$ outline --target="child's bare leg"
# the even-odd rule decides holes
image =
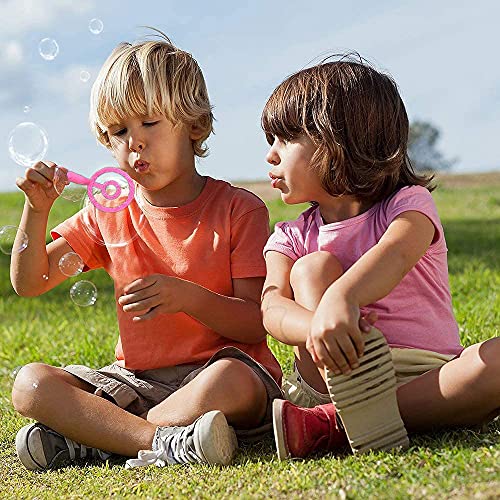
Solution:
[[[319,251],[307,255],[297,260],[292,268],[290,276],[290,281],[294,294],[294,299],[298,304],[307,309],[313,311],[316,309],[326,289],[337,279],[342,275],[343,271],[341,264],[331,253],[324,251]],[[305,347],[294,347],[295,361],[298,370],[301,375],[311,387],[319,392],[324,393],[328,393],[322,374],[318,369]]]
[[[397,391],[398,403],[403,421],[407,429],[415,432],[428,430],[433,428],[476,425],[489,420],[496,416],[500,410],[500,338],[494,338],[487,341],[471,346],[464,350],[460,357],[449,362],[441,368],[433,370],[402,386]]]
[[[92,394],[93,387],[61,369],[39,363],[25,365],[18,373],[12,391],[12,399],[15,409],[24,416],[35,419],[74,441],[109,452],[125,456],[135,456],[140,449],[150,449],[157,426],[120,408],[111,402],[99,396]]]
[[[201,415],[212,410],[219,410],[224,413],[229,424],[242,429],[255,427],[260,424],[265,414],[267,405],[267,392],[263,382],[253,370],[243,362],[233,358],[224,358],[216,361],[205,369],[191,381],[147,413],[147,420],[158,426],[182,426],[190,424]]]

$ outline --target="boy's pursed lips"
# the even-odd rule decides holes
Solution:
[[[147,170],[149,167],[149,162],[146,161],[141,159],[137,159],[134,163],[134,169],[139,172],[143,172]]]

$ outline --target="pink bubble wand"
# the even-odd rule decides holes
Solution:
[[[133,181],[131,177],[119,168],[111,167],[106,167],[97,171],[89,178],[75,172],[69,171],[66,172],[67,180],[76,184],[87,186],[87,193],[90,201],[99,210],[110,213],[119,211],[127,207],[131,202],[134,197],[135,189]],[[116,199],[121,196],[122,188],[118,182],[112,179],[101,183],[97,183],[97,178],[102,175],[110,172],[115,173],[124,178],[128,184],[129,190],[128,196],[123,202],[118,205],[113,207],[102,205],[95,197],[93,189],[97,188],[101,193],[104,198],[111,201]]]

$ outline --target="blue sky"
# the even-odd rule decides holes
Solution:
[[[50,146],[45,158],[87,175],[114,162],[108,152],[96,142],[87,125],[88,102],[91,85],[100,66],[117,43],[141,38],[147,31],[139,26],[153,26],[167,33],[175,44],[193,54],[204,71],[216,118],[216,135],[209,140],[211,155],[199,163],[200,172],[228,180],[265,179],[268,169],[265,162],[266,143],[260,128],[260,113],[269,93],[288,75],[329,53],[357,50],[379,68],[391,73],[399,85],[411,119],[429,120],[441,130],[442,136],[439,146],[445,157],[458,159],[454,172],[500,170],[500,158],[496,144],[500,135],[500,65],[498,61],[500,3],[492,1],[460,2],[444,0],[396,1],[387,0],[347,2],[331,1],[256,1],[240,4],[230,1],[192,2],[106,0],[80,0],[74,3],[67,0],[0,0],[0,18],[4,20],[0,37],[0,134],[3,146],[0,150],[0,191],[13,190],[15,178],[24,170],[9,157],[7,144],[9,133],[19,122],[32,121],[46,129]],[[45,61],[38,53],[39,40],[47,37],[56,39],[61,51],[53,61]],[[88,23],[93,17],[102,20],[105,29],[98,36],[89,32]],[[91,78],[85,84],[79,77],[81,70],[89,71]]]

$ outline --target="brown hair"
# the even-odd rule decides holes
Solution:
[[[201,138],[193,142],[194,155],[206,156],[208,149],[204,142],[213,131],[213,116],[206,86],[201,70],[193,56],[173,45],[169,38],[158,30],[153,29],[159,36],[160,40],[144,41],[132,44],[123,42],[115,48],[101,69],[92,88],[90,112],[90,125],[98,140],[107,147],[111,147],[107,130],[109,126],[128,116],[146,116],[154,114],[162,114],[173,123],[196,124],[200,127],[202,134]]]
[[[285,140],[291,140],[302,134],[306,134],[317,148],[311,161],[311,168],[317,169],[326,191],[332,195],[352,195],[361,200],[376,202],[385,198],[401,187],[409,185],[421,185],[432,191],[432,176],[419,175],[414,172],[407,153],[409,122],[406,111],[395,82],[391,77],[376,70],[357,54],[347,54],[334,61],[329,57],[316,66],[304,69],[290,76],[277,87],[268,100],[263,111],[261,124],[268,141],[271,145],[275,136]]]

